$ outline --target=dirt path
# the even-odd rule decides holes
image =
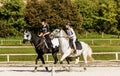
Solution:
[[[72,76],[120,76],[120,67],[88,67],[86,71],[83,71],[83,68],[72,68],[72,70],[70,72],[62,70],[59,69],[61,68],[55,68],[55,71],[54,76],[69,76],[67,75]],[[33,67],[0,67],[0,76],[52,76],[51,72],[47,72],[44,70],[43,69],[45,68],[38,68],[38,71],[37,72],[33,72]]]

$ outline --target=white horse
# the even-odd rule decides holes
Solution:
[[[60,50],[62,54],[62,56],[60,60],[61,63],[65,58],[70,56],[73,51],[71,50],[74,50],[70,47],[69,43],[69,39],[67,35],[64,30],[60,29],[55,29],[51,34],[51,36],[55,36],[53,37],[58,38],[59,43],[60,47]],[[93,60],[92,54],[92,50],[89,45],[84,42],[80,41],[82,48],[81,50],[76,50],[76,54],[75,52],[74,56],[76,59],[75,65],[76,64],[79,62],[79,57],[82,53],[83,55],[83,56],[85,64],[85,65],[89,62],[86,60]],[[84,69],[86,69],[85,67]]]

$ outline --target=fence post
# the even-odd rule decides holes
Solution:
[[[104,32],[102,32],[102,38],[104,38]]]
[[[3,40],[1,40],[1,45],[3,45]]]
[[[110,46],[112,44],[112,40],[110,38]]]
[[[115,53],[116,57],[116,61],[118,61],[118,53],[117,52]]]
[[[48,54],[46,54],[46,62],[48,62]]]
[[[51,76],[54,76],[55,74],[54,64],[52,67],[52,71]]]
[[[11,61],[10,60],[9,58],[10,58],[8,54],[7,57],[7,62]]]
[[[92,45],[94,45],[94,40],[92,40]]]
[[[20,39],[20,45],[22,45],[22,41]]]
[[[87,31],[86,33],[86,39],[87,37]]]

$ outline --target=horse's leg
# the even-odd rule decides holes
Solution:
[[[53,53],[52,54],[52,55],[54,59],[54,64],[56,64],[58,62],[57,53],[55,52]]]
[[[86,69],[87,63],[87,55],[84,51],[83,53],[83,57],[85,65],[84,66],[84,70],[88,70]]]
[[[43,56],[41,54],[40,58],[43,64],[45,64],[45,62]],[[45,67],[46,71],[48,71],[48,67]]]
[[[69,57],[66,57],[67,64],[70,64],[69,59]]]
[[[53,48],[52,49],[52,55],[54,60],[54,64],[56,64],[58,61],[57,55],[57,51]]]
[[[35,61],[35,64],[37,65],[38,63],[39,57],[38,55]],[[35,70],[33,71],[37,71],[37,67],[38,66],[35,66]]]
[[[60,64],[67,56],[69,56],[71,52],[69,52],[71,51],[64,53],[61,58],[60,60]]]
[[[76,61],[75,64],[78,64],[79,62],[79,56],[75,58],[77,59],[74,61]]]

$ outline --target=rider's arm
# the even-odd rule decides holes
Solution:
[[[43,36],[50,34],[50,32],[45,32],[47,33],[43,34]]]
[[[44,33],[40,33],[39,36],[42,36],[43,34]]]
[[[46,26],[47,30],[47,32],[43,34],[43,36],[51,34],[50,33],[50,31],[49,26]]]

